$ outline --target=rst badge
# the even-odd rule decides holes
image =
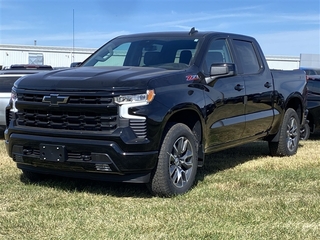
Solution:
[[[69,98],[68,96],[59,96],[59,94],[50,94],[50,96],[44,96],[42,100],[42,102],[47,103],[48,103],[52,106],[58,106],[59,104],[63,104],[67,103],[67,102]]]

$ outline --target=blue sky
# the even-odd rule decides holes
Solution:
[[[167,31],[178,31],[189,30],[192,26],[201,31],[219,31],[237,33],[253,36],[258,40],[265,54],[270,55],[298,56],[302,53],[320,54],[320,0],[314,0],[178,0],[54,0],[0,0],[0,44],[33,45],[35,40],[39,46],[53,46],[97,48],[112,38],[118,35],[142,32]]]

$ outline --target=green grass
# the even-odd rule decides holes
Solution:
[[[195,239],[320,239],[320,165],[319,148],[320,140],[314,139],[301,142],[298,152],[295,156],[281,158],[268,156],[268,148],[266,142],[257,142],[210,155],[204,168],[199,169],[196,186],[185,195],[169,198],[152,197],[144,185],[97,182],[85,180],[78,180],[63,178],[53,178],[33,184],[23,177],[13,162],[6,154],[3,142],[0,146],[0,239]]]

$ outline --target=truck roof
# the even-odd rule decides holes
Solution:
[[[200,38],[205,37],[209,35],[222,35],[235,36],[247,38],[253,38],[253,37],[240,34],[224,32],[212,31],[199,31],[192,28],[189,32],[187,31],[175,31],[155,32],[150,32],[138,33],[123,35],[121,35],[115,38],[134,37],[142,38],[147,37],[182,37],[193,36],[191,37],[197,36]]]

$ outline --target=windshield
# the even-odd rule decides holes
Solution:
[[[118,38],[111,41],[105,45],[85,61],[82,66],[92,66],[96,67],[115,66],[126,66],[149,67],[157,67],[174,70],[187,68],[189,65],[191,60],[195,53],[199,40],[195,38],[187,37],[183,38],[150,38],[146,39],[136,38]]]

